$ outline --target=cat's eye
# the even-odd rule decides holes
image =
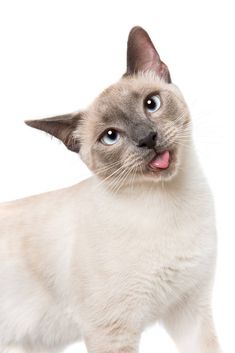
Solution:
[[[157,95],[152,95],[147,97],[144,102],[144,107],[148,112],[153,113],[157,111],[160,107],[161,105],[161,101],[159,96]]]
[[[112,145],[118,142],[120,138],[120,134],[117,130],[113,129],[108,129],[102,136],[100,140],[103,144],[108,145]]]

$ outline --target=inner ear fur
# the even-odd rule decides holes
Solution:
[[[69,113],[71,114],[66,114],[48,118],[33,120],[26,120],[25,123],[30,126],[37,129],[44,131],[48,133],[62,141],[68,149],[74,152],[79,152],[80,148],[80,143],[79,139],[74,137],[73,133],[77,128],[82,119],[82,113]]]
[[[140,72],[144,72],[150,70],[154,71],[157,75],[167,83],[171,83],[171,79],[169,71],[167,65],[161,60],[159,55],[152,42],[147,32],[141,27],[137,26],[132,29],[129,34],[127,46],[127,70],[125,76],[133,74]]]

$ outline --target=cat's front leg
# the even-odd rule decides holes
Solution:
[[[202,300],[195,301],[193,300],[187,302],[172,310],[163,321],[164,325],[176,344],[180,353],[220,353],[222,352],[216,335],[210,305],[206,304],[202,298]]]
[[[133,332],[130,328],[126,327],[121,327],[118,325],[113,326],[108,324],[106,327],[101,328],[97,328],[89,332],[85,337],[85,341],[87,349],[89,353],[138,353],[138,348],[140,335]]]

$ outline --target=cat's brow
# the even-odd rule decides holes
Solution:
[[[107,106],[107,110],[106,111],[103,115],[101,120],[105,123],[120,122],[128,123],[130,119],[129,115],[130,112],[136,104],[136,101],[140,99],[141,95],[139,92],[134,91],[130,93],[129,98],[129,99],[124,98],[125,104],[122,109],[118,106],[114,107],[115,106]],[[128,103],[129,100],[129,105]]]
[[[123,122],[128,122],[128,116],[123,110],[119,109],[111,109],[113,110],[108,110],[102,117],[102,121],[105,123],[112,123]]]

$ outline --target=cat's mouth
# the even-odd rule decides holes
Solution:
[[[156,151],[155,156],[151,156],[151,160],[147,162],[146,167],[145,173],[144,174],[149,177],[150,176],[154,177],[156,180],[156,176],[160,176],[166,178],[172,177],[175,173],[177,169],[178,164],[177,151],[174,147],[170,149],[166,149],[162,151]]]
[[[153,159],[149,162],[148,166],[151,170],[155,171],[164,170],[168,168],[170,164],[171,160],[171,155],[169,150],[166,150],[160,153],[156,153],[156,154]]]

